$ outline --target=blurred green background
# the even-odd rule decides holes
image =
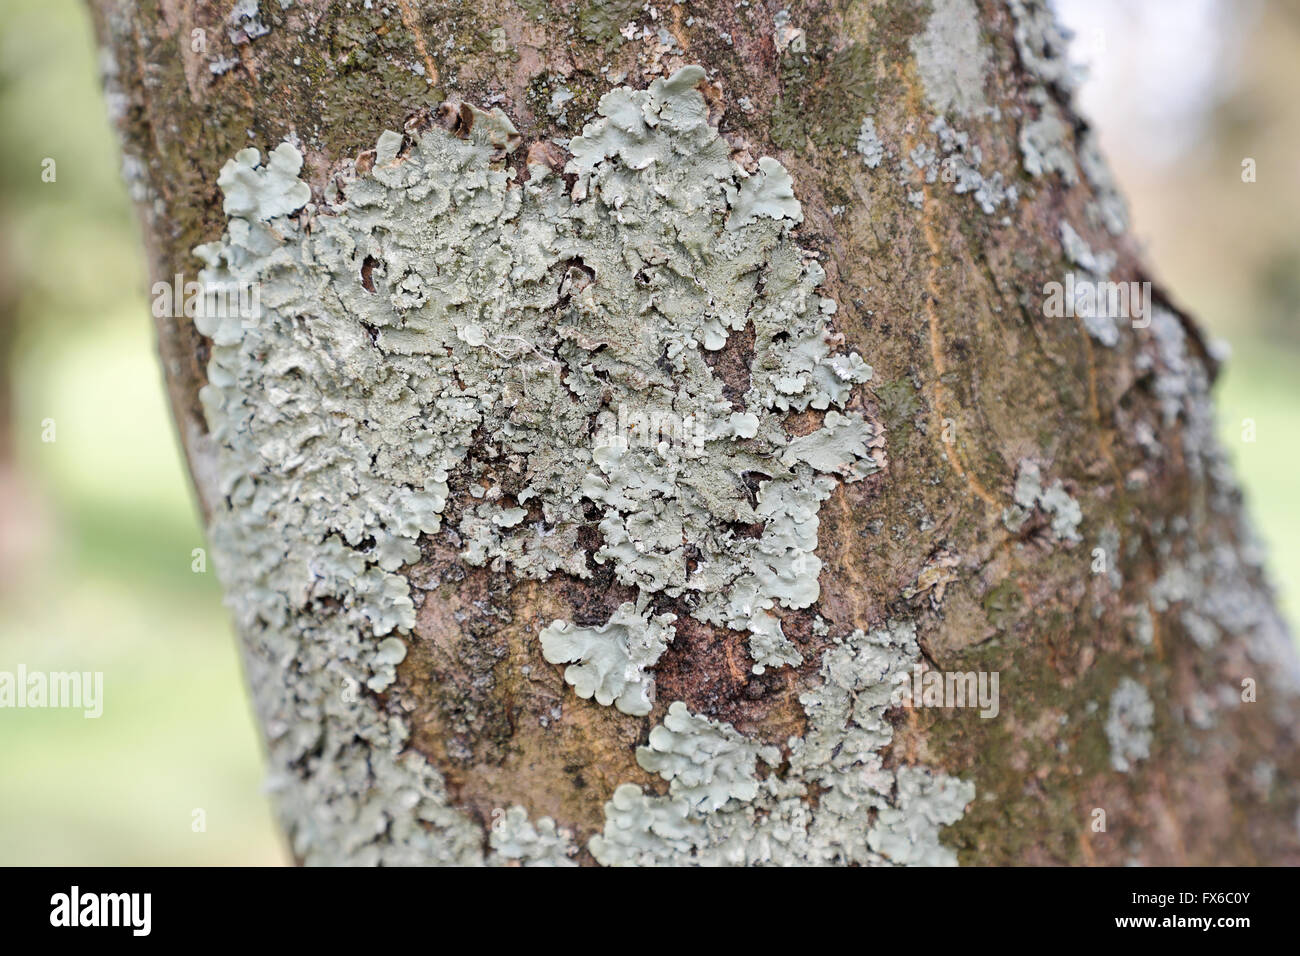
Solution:
[[[268,864],[288,861],[262,790],[261,754],[234,642],[214,572],[192,573],[192,549],[206,545],[166,404],[153,336],[141,236],[120,175],[121,157],[107,118],[88,13],[76,0],[8,0],[0,34],[0,131],[0,339],[6,347],[0,444],[0,669],[103,671],[105,714],[92,720],[73,710],[0,710],[0,864]],[[56,181],[42,182],[42,161],[54,158]],[[54,419],[55,442],[42,442],[42,421]],[[204,811],[205,831],[194,831],[195,809]]]
[[[272,864],[288,860],[261,791],[261,758],[234,642],[213,573],[191,572],[191,550],[205,545],[165,401],[153,340],[139,230],[119,174],[120,157],[106,119],[88,16],[76,0],[7,0],[0,37],[0,354],[0,669],[103,671],[106,714],[96,721],[70,710],[0,710],[0,864]],[[1300,446],[1300,228],[1300,10],[1295,3],[1231,0],[1060,0],[1061,15],[1078,33],[1075,56],[1093,67],[1081,99],[1131,200],[1135,232],[1146,241],[1154,272],[1234,353],[1219,387],[1222,438],[1236,459],[1261,535],[1271,547],[1275,580],[1292,618],[1300,596]],[[1241,182],[1241,160],[1256,159],[1257,183]],[[1255,420],[1257,441],[1242,442],[1242,419]],[[55,183],[40,179],[46,157],[57,161]],[[46,419],[54,419],[56,441],[40,440]],[[203,810],[206,830],[193,829],[194,810]]]

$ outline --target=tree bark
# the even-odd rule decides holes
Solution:
[[[169,396],[240,632],[280,812],[297,860],[313,863],[1300,863],[1300,759],[1294,728],[1300,673],[1213,425],[1210,389],[1218,363],[1194,323],[1159,288],[1133,317],[1053,315],[1050,283],[1149,281],[1086,121],[1074,112],[1060,33],[1033,0],[658,2],[531,0],[370,4],[92,0],[111,103],[156,282],[257,274],[263,311],[255,330],[165,313],[156,322]],[[660,403],[718,411],[700,457],[683,450],[684,415],[664,449],[635,447],[609,465],[599,434]],[[999,676],[998,710],[898,700],[926,674]]]

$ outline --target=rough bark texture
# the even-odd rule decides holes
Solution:
[[[884,440],[873,475],[835,484],[819,511],[820,596],[810,606],[773,608],[803,662],[755,673],[745,632],[694,618],[685,598],[653,593],[651,612],[676,615],[675,636],[655,665],[655,708],[644,716],[576,697],[560,666],[545,661],[538,635],[556,619],[596,628],[639,593],[606,562],[530,580],[502,561],[470,566],[455,520],[474,506],[466,471],[451,474],[441,530],[419,538],[420,559],[401,568],[417,612],[392,684],[358,694],[374,713],[404,720],[406,758],[427,762],[457,823],[430,809],[418,824],[435,840],[464,842],[464,853],[430,852],[428,861],[593,859],[588,841],[607,825],[607,803],[620,783],[671,794],[636,752],[675,703],[780,754],[754,772],[761,784],[788,772],[791,739],[811,733],[807,695],[828,684],[823,656],[856,633],[913,626],[923,661],[940,672],[999,672],[1001,712],[985,720],[973,709],[889,707],[887,743],[877,755],[894,781],[828,838],[843,845],[906,809],[904,767],[973,783],[975,797],[940,838],[962,863],[1300,863],[1297,667],[1210,421],[1208,389],[1216,364],[1193,323],[1157,291],[1150,328],[1111,328],[1043,315],[1043,286],[1074,270],[1126,281],[1147,279],[1084,121],[1073,112],[1058,39],[1036,3],[953,0],[630,3],[623,0],[343,3],[262,1],[256,17],[233,14],[229,2],[91,0],[106,62],[106,84],[144,224],[154,279],[196,275],[195,246],[218,239],[227,225],[217,175],[240,149],[296,142],[314,201],[365,174],[382,131],[465,130],[481,113],[438,111],[448,101],[503,110],[523,140],[503,161],[521,182],[570,158],[565,148],[613,87],[642,90],[691,63],[708,71],[698,89],[743,170],[770,156],[789,170],[803,219],[788,235],[826,271],[818,292],[838,304],[830,325],[875,371],[847,403]],[[185,317],[158,320],[159,345],[180,433],[209,518],[225,497],[200,397],[213,344]],[[754,330],[742,326],[705,357],[733,403],[748,389]],[[298,856],[311,861],[388,859],[364,839],[323,850],[301,831],[310,807],[285,810]],[[874,837],[868,850],[832,852],[815,861],[904,862],[918,857]],[[542,851],[549,824],[523,825],[515,808],[570,832],[565,852]],[[782,422],[792,436],[823,426],[823,413],[811,408]],[[319,748],[275,775],[326,775]],[[603,542],[595,511],[576,539],[590,557]],[[800,798],[814,817],[826,808],[830,785],[812,784]],[[396,810],[386,806],[371,828],[397,843]],[[355,783],[360,806],[383,779]],[[676,858],[711,860],[697,845]],[[1255,681],[1254,702],[1243,702],[1243,680]]]

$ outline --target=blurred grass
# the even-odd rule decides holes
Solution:
[[[119,175],[120,159],[106,119],[88,18],[79,2],[8,0],[0,41],[0,118],[7,146],[0,157],[0,211],[7,278],[20,292],[0,321],[18,325],[12,365],[14,470],[0,507],[5,553],[22,556],[0,579],[0,670],[104,672],[104,712],[97,720],[72,710],[0,709],[0,864],[274,864],[287,860],[261,789],[261,752],[233,638],[213,571],[193,573],[191,552],[205,544],[168,411],[154,344],[140,236]],[[57,181],[41,182],[43,158],[56,159]],[[43,420],[54,419],[57,440],[41,442]],[[193,830],[195,809],[205,811],[204,832]]]
[[[236,652],[213,573],[193,573],[191,549],[204,546],[166,410],[143,299],[121,312],[100,317],[73,340],[28,342],[17,381],[18,465],[50,513],[34,546],[40,559],[0,596],[0,669],[103,671],[105,711],[99,719],[85,719],[78,710],[7,710],[0,712],[0,863],[264,863],[281,861],[281,850],[261,795],[259,745],[243,690]],[[47,417],[56,420],[56,442],[41,443],[39,423]],[[206,832],[192,832],[192,810],[205,810]]]
[[[73,339],[29,341],[17,377],[18,465],[49,511],[34,549],[40,556],[0,598],[0,669],[103,671],[105,712],[96,720],[65,710],[0,710],[0,864],[278,863],[283,856],[260,792],[260,755],[235,648],[213,573],[193,573],[191,549],[204,546],[164,402],[144,297],[121,312],[101,316]],[[56,420],[56,442],[41,443],[39,423],[47,417]],[[192,810],[205,811],[206,832],[192,832]]]
[[[8,0],[0,33],[0,122],[6,141],[0,164],[0,269],[21,290],[16,304],[0,321],[18,325],[13,372],[16,477],[0,488],[0,538],[24,556],[0,581],[0,669],[104,671],[105,711],[98,721],[60,710],[0,710],[0,864],[279,863],[287,859],[260,791],[261,757],[233,639],[213,575],[191,572],[191,550],[204,544],[166,405],[154,348],[139,235],[118,172],[121,163],[106,121],[87,16],[75,0]],[[1205,268],[1205,250],[1178,238],[1178,219],[1159,215],[1160,203],[1181,204],[1189,191],[1216,189],[1215,180],[1158,176],[1133,178],[1117,163],[1138,198],[1138,227],[1153,229],[1157,265],[1186,303],[1236,348],[1219,389],[1222,437],[1237,461],[1257,526],[1272,549],[1274,575],[1291,610],[1300,598],[1300,503],[1295,476],[1300,454],[1294,423],[1300,419],[1300,356],[1294,310],[1258,323],[1231,284],[1246,274],[1236,267]],[[41,183],[41,160],[57,160],[57,182]],[[40,442],[41,421],[54,418],[58,440]],[[1258,441],[1241,441],[1243,418],[1255,419]],[[206,811],[206,833],[190,829],[194,808]],[[1295,201],[1295,178],[1270,186]],[[1266,210],[1278,202],[1263,194],[1250,197]],[[1213,207],[1219,216],[1234,215],[1230,201]],[[1222,147],[1235,171],[1234,146]]]
[[[1300,417],[1300,350],[1240,336],[1217,388],[1220,438],[1233,460],[1244,491],[1253,526],[1268,548],[1272,581],[1286,617],[1294,629],[1300,597],[1300,481],[1296,476],[1300,465],[1299,428]],[[1253,419],[1255,441],[1243,441],[1245,419]],[[1300,631],[1292,634],[1300,643]]]

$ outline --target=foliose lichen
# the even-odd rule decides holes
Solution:
[[[1086,295],[1100,296],[1098,290],[1101,284],[1106,282],[1118,258],[1114,251],[1095,252],[1069,222],[1062,220],[1059,231],[1063,250],[1070,261],[1084,270],[1083,281],[1075,285],[1076,301],[1074,311],[1078,315],[1089,335],[1104,347],[1115,348],[1120,340],[1120,326],[1117,320],[1120,316],[1112,313],[1106,305],[1095,298],[1091,305],[1087,304]],[[1135,308],[1141,303],[1134,303]]]
[[[1019,197],[1017,187],[1005,182],[1002,172],[995,169],[988,177],[982,171],[983,153],[979,146],[972,142],[968,133],[952,128],[943,117],[937,117],[930,125],[930,131],[937,134],[942,159],[938,161],[943,179],[953,183],[954,192],[961,194],[970,193],[984,213],[992,215],[1005,203],[1014,205]]]
[[[652,731],[651,744],[638,755],[642,765],[671,781],[668,795],[654,797],[632,783],[620,786],[606,805],[605,829],[588,843],[592,854],[604,865],[694,864],[699,865],[955,865],[956,854],[939,844],[939,827],[956,822],[974,796],[973,784],[914,765],[887,770],[881,754],[893,738],[893,727],[885,717],[896,685],[921,657],[912,623],[894,622],[868,633],[858,630],[838,641],[822,656],[819,685],[799,697],[809,722],[806,735],[786,740],[786,760],[778,769],[775,748],[757,748],[729,727],[688,713],[685,707],[675,703],[664,726]],[[760,760],[771,768],[760,780],[755,773]],[[815,807],[807,798],[815,789],[820,795]],[[720,763],[712,758],[715,753],[727,755]]]
[[[732,727],[689,712],[683,702],[675,701],[662,722],[650,732],[648,745],[638,749],[637,758],[642,769],[656,773],[670,782],[670,795],[685,800],[691,809],[716,810],[732,799],[750,801],[757,795],[758,782],[754,776],[758,757],[773,765],[779,760],[779,750],[774,747],[762,747],[735,731]]]
[[[1114,236],[1120,236],[1127,230],[1129,222],[1127,204],[1102,154],[1096,134],[1086,129],[1080,136],[1078,148],[1079,164],[1088,183],[1092,188],[1096,198],[1087,205],[1089,221],[1105,228]]]
[[[856,353],[835,350],[834,302],[817,292],[824,271],[790,234],[803,215],[788,172],[770,157],[746,171],[708,120],[695,66],[639,90],[616,88],[600,99],[599,117],[569,143],[571,184],[537,161],[522,184],[501,160],[520,140],[504,114],[460,107],[451,131],[436,123],[381,135],[369,167],[343,169],[318,208],[298,176],[302,157],[286,142],[266,160],[246,149],[221,171],[229,222],[222,239],[199,248],[205,283],[257,283],[263,311],[256,318],[200,315],[195,324],[213,343],[203,401],[210,431],[200,450],[217,479],[210,539],[245,643],[248,674],[267,736],[274,789],[297,854],[308,862],[483,862],[482,827],[448,802],[440,773],[406,746],[410,730],[372,695],[391,686],[420,602],[401,570],[421,557],[420,541],[454,519],[463,561],[526,577],[591,576],[577,533],[596,516],[601,542],[591,556],[637,594],[600,627],[555,622],[538,636],[546,660],[563,665],[576,693],[639,715],[654,701],[651,669],[672,636],[672,616],[654,609],[664,598],[704,623],[747,633],[755,671],[802,661],[773,608],[808,608],[819,598],[818,510],[840,482],[854,482],[880,468],[882,435],[848,400],[872,370]],[[923,772],[895,775],[879,755],[890,739],[888,674],[917,660],[914,631],[902,624],[847,637],[821,660],[822,686],[802,696],[811,731],[786,743],[789,768],[776,772],[777,750],[675,705],[638,758],[670,781],[666,798],[620,786],[592,851],[601,862],[704,860],[724,862],[952,862],[936,835],[970,800],[971,786]],[[509,810],[493,856],[525,862],[569,857],[559,830]],[[753,340],[746,392],[730,399],[705,356],[748,327]],[[632,441],[612,425],[621,409],[678,426],[655,442]],[[821,425],[791,438],[788,417],[819,412]],[[806,799],[812,784],[825,790],[815,810]]]
[[[640,607],[628,601],[618,608],[606,623],[596,628],[582,627],[560,620],[543,630],[540,636],[544,658],[552,664],[570,664],[565,670],[565,679],[582,699],[594,698],[602,705],[614,704],[623,712],[640,716],[651,712],[654,696],[654,679],[648,672],[674,637],[673,614],[652,616],[647,613],[644,598]]]
[[[301,208],[310,198],[310,188],[297,178],[302,166],[302,156],[290,143],[283,143],[270,153],[266,164],[261,164],[259,151],[252,148],[242,150],[222,167],[217,182],[224,195],[223,210],[227,216],[248,221],[264,221],[287,215]]]
[[[863,119],[856,143],[857,150],[863,158],[863,163],[869,168],[878,168],[884,156],[884,145],[879,137],[875,128],[874,117],[868,116]]]
[[[1078,528],[1082,518],[1082,510],[1078,503],[1067,491],[1059,479],[1044,489],[1042,482],[1041,469],[1035,462],[1023,460],[1019,463],[1013,495],[1014,504],[1003,511],[1003,523],[1009,530],[1018,531],[1037,508],[1050,517],[1050,530],[1054,538],[1072,544],[1083,540]]]
[[[489,833],[490,863],[499,866],[517,865],[527,867],[572,867],[578,865],[572,858],[577,851],[569,831],[558,826],[551,817],[542,817],[535,824],[531,821],[525,808],[515,805],[496,815]]]
[[[1041,177],[1056,171],[1068,186],[1078,183],[1078,174],[1072,151],[1067,140],[1067,128],[1054,104],[1044,96],[1039,117],[1023,125],[1020,132],[1019,141],[1025,169],[1031,176]]]

